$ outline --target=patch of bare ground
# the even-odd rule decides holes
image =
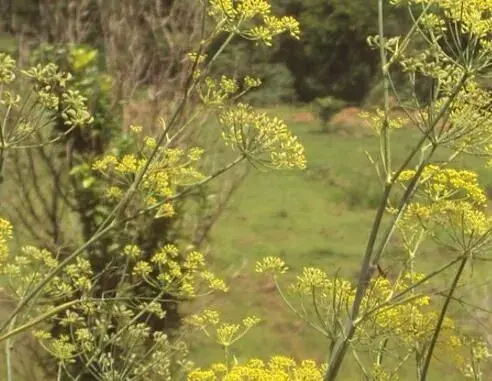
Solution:
[[[326,125],[330,126],[329,130],[343,135],[359,137],[372,135],[372,132],[370,128],[369,123],[366,119],[361,116],[362,109],[354,106],[350,106],[342,109],[330,118]]]
[[[374,133],[370,125],[370,121],[360,114],[367,110],[354,106],[350,106],[342,109],[330,118],[327,124],[326,132],[334,132],[341,135],[351,136],[355,137],[372,136]],[[418,120],[416,112],[406,112],[402,107],[392,106],[390,113],[390,119],[402,119],[404,122],[404,127],[411,127],[415,128],[415,125],[410,121],[409,114]]]
[[[302,112],[296,113],[291,117],[291,121],[295,123],[312,123],[316,121],[317,119],[315,115],[312,112],[306,111]]]

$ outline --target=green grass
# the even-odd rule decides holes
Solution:
[[[252,330],[237,346],[234,353],[240,359],[256,356],[265,358],[274,353],[282,353],[298,358],[312,358],[324,362],[327,351],[326,341],[303,324],[285,306],[266,278],[254,274],[255,261],[267,255],[281,256],[293,271],[301,270],[303,266],[318,266],[333,274],[338,272],[352,280],[357,273],[381,191],[373,169],[366,156],[366,151],[377,157],[378,143],[376,138],[353,133],[319,133],[322,125],[314,123],[290,123],[291,128],[305,146],[309,165],[307,170],[285,173],[253,171],[234,196],[212,233],[212,258],[214,266],[219,272],[231,276],[231,289],[228,294],[212,301],[212,305],[222,311],[225,320],[236,321],[249,314],[256,313],[266,319],[259,327]],[[396,132],[393,149],[395,165],[401,162],[420,133],[407,129]],[[221,350],[206,340],[196,339],[194,350],[198,364],[206,364],[221,358]],[[423,251],[422,271],[428,270],[445,260],[445,255],[430,244]],[[282,107],[271,111],[289,121],[298,110]],[[443,378],[452,380],[451,374],[437,372],[431,379]],[[461,164],[478,166],[478,159],[472,158]],[[398,254],[396,248],[391,248],[390,253]],[[348,374],[355,378],[355,373],[349,370]],[[391,262],[393,258],[385,258],[385,262]],[[414,379],[414,375],[409,373],[409,379]]]

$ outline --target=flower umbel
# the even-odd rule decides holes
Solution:
[[[296,136],[291,133],[284,122],[276,117],[271,118],[266,113],[253,110],[251,106],[239,103],[237,106],[225,108],[220,112],[218,119],[223,130],[222,136],[226,144],[239,151],[253,161],[279,169],[290,169],[297,168],[304,169],[306,165],[306,160],[303,146],[299,142]]]

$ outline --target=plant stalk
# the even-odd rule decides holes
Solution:
[[[440,313],[437,324],[432,337],[429,348],[427,351],[421,371],[419,381],[426,381],[430,364],[437,340],[442,327],[443,322],[454,293],[457,287],[457,285],[462,275],[467,262],[469,258],[468,254],[466,252],[461,261],[448,294],[446,298]]]

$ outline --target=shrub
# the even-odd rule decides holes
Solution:
[[[332,96],[326,96],[328,97],[317,98],[314,102],[314,106],[318,116],[322,122],[326,125],[330,118],[347,105],[347,102],[341,99],[336,98]]]

